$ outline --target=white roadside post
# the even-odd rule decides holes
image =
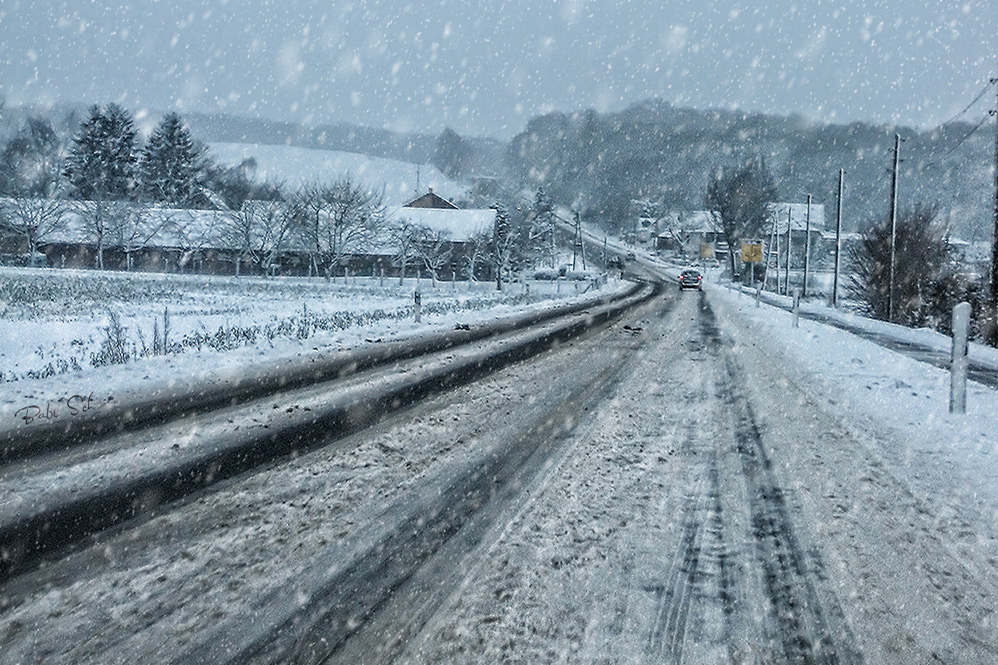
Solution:
[[[414,315],[415,323],[421,323],[421,293],[417,289],[414,293]]]
[[[952,333],[951,384],[949,412],[959,414],[964,414],[966,410],[966,388],[968,368],[968,343],[971,313],[971,304],[966,302],[962,302],[954,306],[952,316]]]

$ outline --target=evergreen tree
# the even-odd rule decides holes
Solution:
[[[955,280],[946,274],[951,251],[945,227],[937,221],[938,205],[920,205],[911,210],[903,210],[898,214],[894,246],[894,275],[893,314],[890,310],[891,226],[889,219],[879,220],[866,229],[860,242],[851,247],[849,255],[852,270],[849,279],[849,289],[872,317],[883,320],[892,320],[910,326],[925,326],[929,314],[934,317],[947,316],[954,302],[949,302],[940,289]],[[943,312],[931,312],[933,307]]]
[[[51,122],[46,118],[39,116],[31,116],[0,152],[0,194],[8,196],[38,198],[48,197],[53,195],[57,185],[62,144]]]
[[[497,290],[502,290],[503,279],[506,272],[511,269],[514,255],[517,248],[517,234],[509,214],[505,207],[498,204],[490,207],[495,210],[496,216],[493,227],[492,244],[495,277]]]
[[[124,108],[112,103],[102,109],[95,105],[90,108],[88,117],[83,121],[67,161],[65,172],[68,181],[70,197],[79,200],[121,200],[129,198],[135,188],[137,172],[137,134],[131,115]]]
[[[141,193],[144,199],[176,206],[187,206],[191,205],[205,178],[205,150],[193,138],[180,116],[171,112],[164,116],[151,135],[141,155],[140,168]]]
[[[556,256],[555,251],[555,225],[554,204],[541,186],[537,191],[530,215],[532,222],[529,229],[529,247],[534,256],[545,260],[549,263],[551,268],[555,267]]]
[[[450,128],[446,128],[437,139],[436,145],[430,162],[449,178],[459,178],[468,174],[472,167],[476,152],[473,146]]]

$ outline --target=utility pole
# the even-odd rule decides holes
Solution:
[[[807,293],[809,266],[810,240],[810,216],[812,195],[807,194],[805,232],[805,245],[804,268],[802,291],[802,297],[806,297]]]
[[[844,187],[844,169],[840,169],[839,173],[837,205],[836,212],[836,240],[834,260],[834,267],[832,304],[833,308],[838,306],[838,288],[840,272],[841,234],[843,197]]]
[[[993,346],[998,346],[998,77],[991,79],[991,83],[996,86],[996,107],[992,112],[996,118],[995,141],[995,160],[993,214],[993,229],[990,286],[991,286],[991,309],[992,325],[988,341]]]
[[[893,323],[894,317],[895,293],[896,238],[897,217],[898,183],[900,134],[895,134],[895,141],[891,184],[890,217],[891,232],[890,243],[890,257],[888,295],[888,321]]]
[[[788,203],[788,219],[787,242],[787,257],[785,269],[785,276],[784,295],[790,295],[790,278],[791,256],[791,247],[792,205]]]
[[[579,253],[582,253],[583,270],[585,270],[585,262],[583,241],[582,237],[581,220],[580,213],[576,210],[574,214],[575,232],[573,251],[572,271],[576,271],[576,263]]]

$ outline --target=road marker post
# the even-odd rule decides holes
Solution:
[[[952,345],[950,398],[949,409],[950,413],[961,414],[966,413],[966,387],[969,361],[968,354],[968,343],[970,327],[971,305],[967,302],[961,302],[954,306],[952,314],[952,332],[953,338]]]

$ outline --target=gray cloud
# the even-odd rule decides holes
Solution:
[[[311,0],[110,0],[106,1],[6,0],[0,10],[0,92],[9,103],[119,101],[134,109],[216,110],[317,123],[341,121],[431,132],[450,126],[462,133],[509,137],[531,117],[548,110],[618,109],[649,96],[699,108],[723,107],[784,114],[797,113],[816,120],[842,122],[857,120],[927,126],[945,121],[966,104],[998,68],[998,58],[991,45],[998,30],[998,11],[991,0],[950,1],[864,0],[770,0],[762,5],[701,0],[487,0],[478,3],[444,0],[432,4],[390,0],[335,2]]]

